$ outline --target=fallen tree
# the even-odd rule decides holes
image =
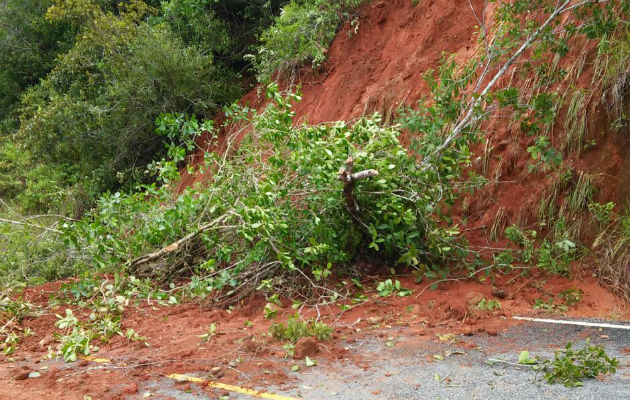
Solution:
[[[285,276],[296,274],[321,279],[329,275],[333,265],[344,266],[359,258],[375,257],[392,262],[437,269],[448,263],[464,260],[468,253],[447,213],[461,189],[471,190],[485,182],[480,176],[461,176],[471,160],[470,144],[482,138],[481,124],[495,109],[511,107],[522,114],[539,111],[521,94],[498,87],[502,77],[533,47],[550,48],[549,41],[562,24],[572,24],[573,19],[558,20],[561,15],[596,6],[594,1],[561,3],[527,3],[518,13],[508,4],[500,12],[502,23],[492,34],[481,19],[482,46],[479,57],[462,67],[447,58],[437,74],[427,76],[432,97],[401,113],[400,124],[383,127],[378,115],[349,123],[341,122],[311,126],[294,126],[291,102],[300,100],[298,94],[281,94],[273,84],[267,89],[271,104],[259,112],[235,106],[226,113],[235,121],[244,121],[252,127],[237,148],[229,148],[222,155],[207,154],[203,169],[212,178],[203,186],[189,189],[174,200],[166,186],[152,185],[132,195],[105,196],[89,223],[79,224],[71,239],[88,238],[86,246],[101,265],[125,263],[131,272],[171,278],[187,273],[202,276],[215,288],[237,288],[240,294],[259,286],[282,287]],[[157,163],[158,181],[169,183],[178,172],[171,161]],[[398,138],[403,128],[416,135],[410,149],[404,148]],[[232,143],[241,132],[228,132],[228,143]],[[530,19],[526,29],[514,29],[526,19]]]

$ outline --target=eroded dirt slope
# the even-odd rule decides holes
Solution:
[[[295,84],[301,85],[302,101],[295,106],[296,123],[307,121],[312,124],[340,120],[349,120],[378,111],[390,122],[398,107],[413,104],[429,92],[422,75],[429,70],[438,68],[444,54],[453,54],[457,62],[463,63],[481,50],[477,31],[482,21],[492,24],[494,6],[480,1],[425,0],[414,6],[410,0],[369,1],[358,13],[358,30],[349,24],[343,27],[331,45],[326,63],[317,71],[303,70]],[[486,245],[490,229],[498,213],[503,213],[504,225],[517,223],[524,225],[535,223],[537,207],[542,199],[550,194],[545,191],[557,177],[553,172],[531,173],[527,170],[532,158],[526,150],[536,140],[519,132],[518,124],[509,124],[503,119],[492,119],[486,127],[487,142],[474,148],[477,157],[473,169],[488,178],[491,183],[465,201],[464,225],[481,231],[469,235],[474,245]],[[586,124],[588,130],[581,142],[590,144],[579,155],[565,154],[565,161],[577,179],[582,174],[590,175],[598,189],[596,200],[602,202],[613,201],[620,205],[627,204],[630,193],[630,136],[613,132],[599,92],[595,91],[588,96]],[[591,90],[596,51],[594,43],[578,39],[570,42],[570,52],[558,65],[569,72],[570,77],[548,89],[562,96],[570,96],[574,90]],[[566,134],[566,98],[550,135],[552,145],[562,149]],[[499,84],[519,87],[524,91],[531,89],[532,77],[509,73]],[[242,98],[242,103],[258,109],[264,102],[264,91],[257,86]],[[190,176],[184,172],[183,187],[205,180],[204,175]],[[194,159],[198,163],[202,158],[200,152]]]

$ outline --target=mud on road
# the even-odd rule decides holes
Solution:
[[[433,290],[428,289],[429,282],[415,283],[412,277],[399,277],[403,286],[414,291],[408,297],[379,297],[373,289],[366,290],[367,301],[357,305],[343,312],[340,303],[302,309],[303,318],[318,317],[333,328],[331,339],[317,342],[310,350],[298,351],[318,365],[309,367],[305,361],[287,355],[286,343],[271,338],[268,331],[272,321],[264,318],[265,298],[253,297],[230,310],[217,310],[204,303],[193,303],[170,306],[145,301],[126,310],[123,316],[123,329],[131,328],[146,338],[146,342],[131,342],[117,335],[107,343],[97,343],[101,349],[90,358],[68,363],[47,357],[57,349],[55,314],[63,314],[65,306],[49,305],[48,297],[60,288],[54,283],[26,290],[24,299],[42,307],[45,315],[24,319],[22,326],[34,332],[20,343],[16,353],[0,358],[0,399],[126,399],[145,398],[174,399],[251,398],[249,388],[291,397],[318,398],[418,398],[423,393],[442,398],[463,398],[473,392],[480,398],[495,398],[529,389],[534,399],[565,392],[563,387],[543,385],[532,371],[508,365],[485,365],[486,358],[498,357],[514,361],[521,350],[528,350],[534,355],[549,355],[568,340],[579,342],[589,336],[620,359],[622,367],[617,374],[603,383],[587,383],[586,387],[610,392],[627,383],[629,331],[618,333],[589,328],[545,326],[513,320],[514,315],[572,318],[630,319],[624,303],[599,286],[593,277],[571,280],[539,274],[526,278],[511,275],[496,275],[491,283],[482,279],[448,282]],[[556,295],[567,289],[581,290],[584,294],[579,302],[560,315],[532,309],[535,299]],[[475,307],[481,299],[495,299],[501,303],[501,310],[485,311]],[[287,298],[274,321],[284,321],[296,312]],[[206,343],[201,337],[212,323],[216,324],[216,334]],[[565,393],[591,393],[580,387]],[[199,382],[192,382],[172,374],[183,374]],[[365,281],[366,288],[374,288],[374,282]],[[75,313],[82,318],[84,311],[75,308]]]

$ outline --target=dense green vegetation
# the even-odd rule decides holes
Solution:
[[[181,143],[185,135],[178,126],[159,123],[156,132],[156,120],[167,121],[170,112],[187,121],[208,120],[222,107],[234,101],[242,91],[244,83],[258,71],[276,69],[271,60],[257,60],[254,67],[248,54],[259,52],[258,37],[264,43],[272,40],[277,47],[295,33],[284,29],[285,18],[325,18],[327,24],[318,29],[321,35],[308,41],[308,46],[325,49],[346,13],[355,3],[319,2],[316,8],[309,2],[295,2],[288,5],[275,26],[266,31],[287,1],[246,1],[174,0],[161,2],[80,0],[73,1],[49,0],[26,2],[10,0],[0,10],[1,81],[0,90],[0,216],[9,221],[28,221],[20,224],[6,222],[0,223],[2,253],[0,265],[4,282],[29,280],[35,282],[73,274],[86,268],[81,258],[55,237],[61,224],[83,216],[105,192],[133,190],[137,184],[162,184],[151,170],[152,162],[166,157],[180,163],[186,152],[195,148],[189,140],[184,150],[164,144]],[[307,59],[301,51],[297,54],[285,53],[282,59],[296,66]],[[174,226],[169,237],[173,238],[178,231]],[[37,229],[52,224],[50,229]]]
[[[321,65],[325,60],[328,47],[334,38],[340,24],[348,20],[353,20],[353,26],[358,27],[356,18],[351,12],[365,0],[341,0],[337,1],[321,0],[310,1],[293,1],[286,5],[274,25],[269,29],[263,32],[260,38],[261,45],[256,54],[251,57],[254,61],[259,80],[263,82],[270,80],[276,74],[294,79],[298,69],[309,63],[311,67],[315,69]]]

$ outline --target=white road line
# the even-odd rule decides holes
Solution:
[[[556,324],[571,325],[591,327],[606,328],[619,329],[630,330],[630,325],[623,325],[603,323],[584,322],[580,321],[560,320],[549,319],[533,318],[514,316],[512,318],[517,320],[521,320],[535,322],[547,323]]]

